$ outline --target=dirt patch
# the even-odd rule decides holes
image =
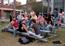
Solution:
[[[47,43],[36,41],[33,42],[25,45],[18,43],[18,40],[19,36],[18,36],[14,38],[12,35],[13,34],[7,33],[0,33],[0,46],[52,46],[50,42],[48,43]]]

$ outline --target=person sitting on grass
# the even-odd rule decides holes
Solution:
[[[18,20],[15,19],[17,18],[13,18],[13,21],[12,19],[11,24],[14,29],[18,29]]]
[[[37,19],[37,15],[36,14],[33,10],[30,14],[31,16],[31,20],[34,19],[36,20]]]
[[[33,18],[31,25],[31,31],[26,32],[29,33],[27,34],[34,36],[32,37],[42,38],[40,30],[39,21],[38,20],[34,20]]]
[[[32,20],[32,30],[35,34],[39,35],[37,34],[40,34],[40,28],[39,21],[37,20]]]
[[[21,26],[22,32],[28,32],[28,29],[26,24],[26,20],[23,20],[22,23],[22,28]]]
[[[13,32],[15,37],[18,27],[19,27],[18,22],[15,17],[14,17],[12,21],[11,22],[11,28],[8,28],[9,33],[10,32]]]

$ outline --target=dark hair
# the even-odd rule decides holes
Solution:
[[[34,23],[36,23],[36,20],[32,19],[31,21]]]
[[[51,15],[54,17],[54,14]]]
[[[15,18],[16,20],[16,17],[12,17]]]
[[[14,16],[13,18],[15,18]]]
[[[24,17],[24,13],[22,16]]]
[[[58,8],[54,8],[54,10],[58,11]]]
[[[63,9],[60,9],[60,13],[62,13]]]

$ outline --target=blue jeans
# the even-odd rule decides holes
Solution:
[[[8,31],[13,33],[14,38],[15,37],[17,32],[17,29],[10,29],[9,27]]]

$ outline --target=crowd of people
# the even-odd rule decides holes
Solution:
[[[50,12],[46,13],[48,14],[40,15],[42,14],[36,15],[37,14],[33,11],[29,13],[25,13],[17,16],[18,17],[13,17],[12,21],[10,22],[11,26],[12,27],[9,27],[8,31],[12,31],[14,32],[14,36],[15,36],[17,31],[22,32],[30,33],[30,34],[34,35],[35,33],[36,37],[38,35],[41,39],[42,37],[42,35],[41,35],[43,31],[44,29],[44,31],[48,31],[53,32],[53,29],[57,27],[61,27],[61,23],[63,23],[64,17],[64,12],[63,11],[58,13],[56,10],[55,10],[53,14],[50,14]],[[11,30],[11,29],[12,29],[13,30]],[[30,31],[32,32],[29,32]]]

